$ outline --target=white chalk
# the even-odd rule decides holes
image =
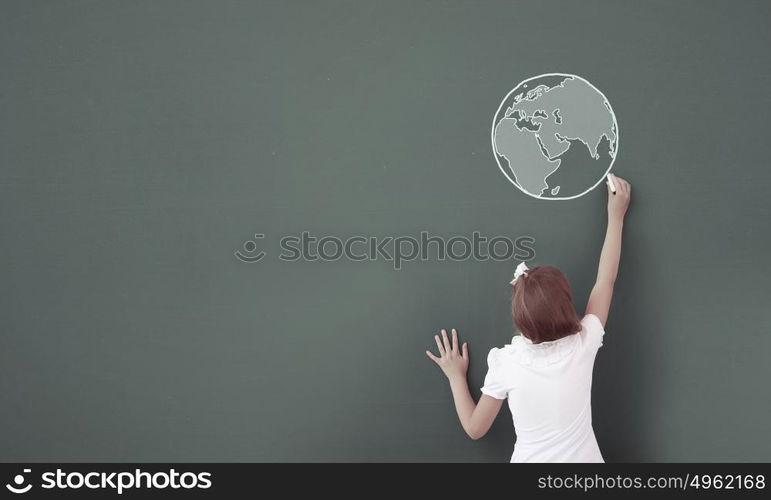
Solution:
[[[616,187],[612,179],[612,174],[608,174],[607,177],[608,184],[610,188],[612,193],[615,194],[616,192]]]

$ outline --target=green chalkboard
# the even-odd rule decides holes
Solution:
[[[0,8],[0,394],[0,461],[508,461],[514,434],[507,408],[484,439],[471,442],[458,425],[446,381],[424,354],[438,328],[456,327],[471,346],[470,384],[478,396],[488,350],[510,341],[509,280],[518,259],[440,258],[437,252],[396,263],[381,255],[361,260],[335,257],[335,241],[352,239],[358,256],[369,250],[370,239],[434,237],[507,237],[531,263],[557,265],[568,274],[581,309],[594,277],[606,219],[603,186],[570,201],[538,200],[519,191],[501,174],[491,148],[490,126],[500,101],[519,81],[554,71],[580,75],[598,87],[613,105],[622,138],[613,169],[635,186],[614,303],[594,375],[594,427],[606,461],[767,461],[771,453],[767,424],[771,403],[767,396],[771,267],[768,262],[771,177],[768,161],[770,8],[766,1],[563,1],[314,1],[4,2]],[[328,259],[294,258],[303,234],[321,239]]]

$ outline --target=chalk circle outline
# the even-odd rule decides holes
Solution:
[[[583,196],[594,189],[603,182],[615,163],[620,147],[620,134],[618,122],[615,113],[609,100],[603,92],[586,79],[578,75],[566,73],[544,73],[521,81],[508,92],[501,101],[493,117],[491,129],[491,141],[494,157],[500,170],[511,184],[515,186],[522,192],[527,195],[540,200],[557,201],[562,201],[574,199]],[[612,116],[615,127],[616,141],[616,147],[609,166],[603,175],[598,179],[596,183],[581,193],[568,197],[546,197],[533,194],[525,190],[512,178],[513,172],[509,172],[501,164],[496,147],[495,140],[495,135],[496,119],[504,105],[513,92],[528,82],[544,77],[549,77],[552,76],[563,76],[569,78],[575,78],[584,82],[597,92],[604,100]]]

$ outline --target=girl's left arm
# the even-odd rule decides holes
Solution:
[[[448,340],[447,332],[443,329],[440,336],[434,335],[440,356],[433,355],[430,351],[426,351],[427,356],[439,365],[449,381],[458,417],[463,428],[470,438],[475,440],[484,436],[492,425],[502,405],[503,401],[484,394],[476,405],[469,391],[467,380],[467,372],[469,360],[467,343],[463,343],[462,349],[459,349],[457,331],[452,328],[452,341]]]

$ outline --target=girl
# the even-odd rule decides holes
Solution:
[[[439,352],[438,357],[426,350],[427,356],[438,364],[449,380],[458,416],[465,431],[474,440],[486,434],[500,410],[504,399],[508,398],[516,433],[516,441],[511,462],[604,462],[591,425],[591,388],[593,364],[597,351],[601,345],[618,269],[624,216],[630,201],[631,187],[624,179],[613,176],[616,189],[615,195],[608,186],[608,223],[595,284],[591,292],[583,319],[579,319],[574,308],[569,284],[564,274],[555,267],[541,266],[529,270],[523,262],[518,266],[512,281],[512,312],[514,323],[521,333],[503,348],[493,348],[487,357],[488,369],[479,403],[475,404],[469,391],[466,376],[469,360],[467,342],[460,347],[456,330],[452,329],[451,340],[444,329],[435,338]]]

